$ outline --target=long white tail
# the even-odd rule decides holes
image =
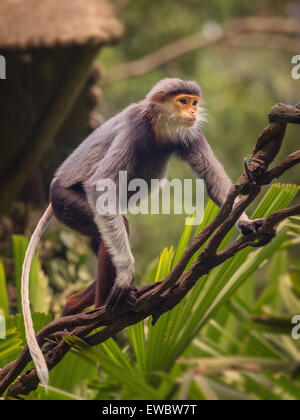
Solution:
[[[25,328],[27,342],[31,357],[36,367],[38,377],[43,385],[47,386],[49,379],[49,373],[45,359],[36,339],[30,308],[29,293],[29,277],[32,260],[42,235],[46,229],[53,216],[53,212],[51,204],[50,204],[43,215],[31,237],[26,253],[22,269],[21,288],[21,294],[22,306]]]

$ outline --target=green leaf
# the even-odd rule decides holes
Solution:
[[[23,346],[23,342],[18,331],[16,327],[12,328],[6,328],[5,335],[0,340],[0,367],[3,367],[10,362],[16,358],[21,351]]]
[[[6,284],[6,278],[3,264],[1,260],[0,261],[0,315],[2,314],[3,316],[8,317],[9,315],[9,305],[7,293]]]
[[[138,323],[129,327],[128,330],[128,336],[134,352],[137,361],[138,367],[140,372],[145,372],[147,363],[146,356],[146,343],[144,327],[144,321],[142,321]]]
[[[33,259],[30,274],[29,292],[31,304],[34,312],[43,312],[47,314],[50,308],[50,302],[51,298],[48,289],[48,278],[41,269],[41,265],[36,254]],[[14,260],[15,264],[15,279],[17,287],[17,292],[18,311],[22,313],[21,300],[21,282],[22,268],[27,247],[29,242],[28,239],[20,235],[14,235],[13,238]]]
[[[116,363],[114,359],[107,355],[105,353],[94,348],[90,348],[85,342],[78,338],[73,336],[68,336],[66,339],[68,343],[72,344],[74,349],[79,353],[77,354],[97,364],[112,378],[121,386],[125,388],[127,392],[129,391],[133,393],[134,396],[146,399],[160,399],[160,396],[155,389],[148,385],[144,377],[138,373],[134,374],[131,368],[129,370],[127,366]]]
[[[149,323],[148,351],[147,355],[148,361],[148,370],[158,370],[162,369],[169,370],[175,361],[187,348],[192,340],[213,316],[215,316],[224,303],[230,298],[247,279],[251,277],[260,265],[278,250],[287,238],[288,227],[285,221],[278,229],[277,237],[268,245],[259,249],[247,248],[220,266],[211,271],[207,276],[203,276],[198,283],[188,295],[178,306],[162,316],[154,327]],[[254,213],[255,218],[263,217],[280,208],[286,207],[299,191],[297,186],[276,185],[270,187],[267,193]],[[157,281],[162,278],[162,266],[167,267],[168,263],[165,251],[161,257],[156,276]],[[208,204],[208,214],[205,213],[201,228],[215,215],[214,205]],[[232,234],[231,231],[224,242],[228,241]],[[186,233],[185,229],[184,238]]]

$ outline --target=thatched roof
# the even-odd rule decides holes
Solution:
[[[99,44],[112,42],[120,36],[122,32],[122,27],[116,18],[108,0],[0,0],[0,49],[4,50],[9,49],[23,49],[41,47],[52,47],[58,45],[66,46],[71,45]]]

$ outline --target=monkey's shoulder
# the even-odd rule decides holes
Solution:
[[[154,150],[155,146],[155,140],[151,124],[151,120],[148,115],[148,114],[144,112],[144,109],[141,103],[137,103],[129,106],[125,111],[123,118],[124,123],[123,127],[124,131],[124,135],[129,141],[131,150],[141,158],[148,155]]]

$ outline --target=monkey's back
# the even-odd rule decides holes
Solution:
[[[129,111],[126,109],[110,119],[100,126],[89,135],[71,154],[59,167],[55,173],[54,178],[59,178],[62,186],[67,187],[81,182],[82,183],[86,182],[96,171],[101,161],[102,161],[110,147],[114,139],[120,131],[124,130],[124,122],[126,118],[124,115]]]

